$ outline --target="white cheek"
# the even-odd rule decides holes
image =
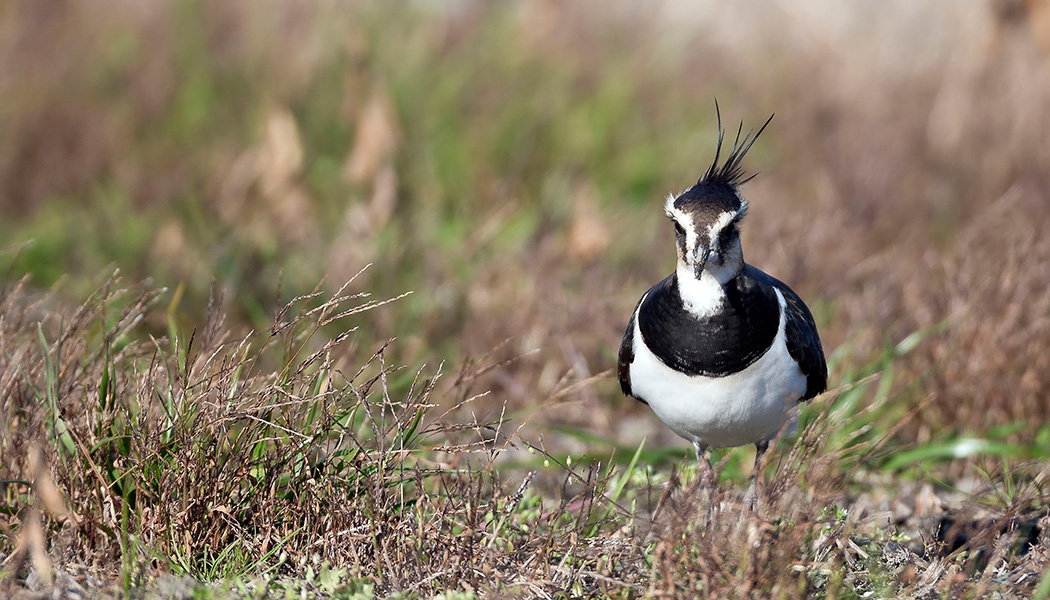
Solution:
[[[708,231],[710,239],[715,239],[720,231],[729,224],[736,216],[738,212],[724,212],[719,217],[710,227]]]

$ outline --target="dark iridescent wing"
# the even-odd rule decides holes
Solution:
[[[623,338],[621,344],[618,357],[618,378],[623,395],[633,396],[632,391],[630,375],[630,366],[634,359],[634,352],[633,341],[635,325],[635,315],[637,311],[637,305],[632,313]],[[644,400],[639,400],[647,404]]]
[[[784,283],[752,267],[750,270],[758,275],[751,274],[757,278],[763,278],[780,291],[786,301],[785,314],[786,321],[785,325],[786,343],[790,355],[798,364],[800,369],[807,379],[807,389],[800,401],[808,400],[827,390],[827,368],[825,356],[813,316],[808,308],[798,295]]]

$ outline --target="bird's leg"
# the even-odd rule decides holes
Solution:
[[[714,477],[714,469],[710,462],[708,455],[708,449],[706,445],[699,442],[694,442],[698,464],[698,474],[704,489],[710,499],[713,499],[713,494],[715,490],[716,484]]]
[[[709,459],[707,445],[699,442],[694,442],[698,464],[698,473],[703,491],[706,496],[706,504],[704,512],[704,522],[705,527],[709,527],[713,520],[713,514],[715,499],[716,484],[714,470]]]
[[[769,446],[769,441],[761,441],[756,443],[756,455],[754,464],[750,478],[750,483],[744,498],[744,504],[748,507],[749,511],[754,512],[757,506],[757,482],[761,466],[762,459]]]

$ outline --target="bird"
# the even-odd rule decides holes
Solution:
[[[774,117],[770,116],[756,134],[751,129],[741,139],[742,121],[725,162],[719,162],[725,136],[717,103],[717,143],[712,163],[693,186],[678,195],[668,195],[663,206],[672,226],[677,258],[675,271],[643,293],[630,317],[618,354],[618,378],[623,394],[647,404],[663,423],[694,446],[701,483],[711,499],[717,486],[707,450],[755,444],[756,454],[745,502],[753,512],[757,503],[757,480],[763,455],[782,430],[788,435],[797,432],[797,405],[826,391],[828,374],[826,360],[813,315],[801,298],[786,284],[744,261],[739,228],[750,207],[739,188],[755,175],[746,176],[741,161]]]

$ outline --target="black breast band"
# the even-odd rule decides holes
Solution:
[[[749,276],[748,269],[744,269],[740,275],[725,286],[726,302],[716,314],[701,319],[686,310],[678,290],[677,274],[673,274],[654,286],[642,302],[637,316],[644,343],[663,363],[680,372],[695,376],[722,377],[741,371],[756,361],[768,350],[779,329],[780,319],[780,306],[773,286]]]

